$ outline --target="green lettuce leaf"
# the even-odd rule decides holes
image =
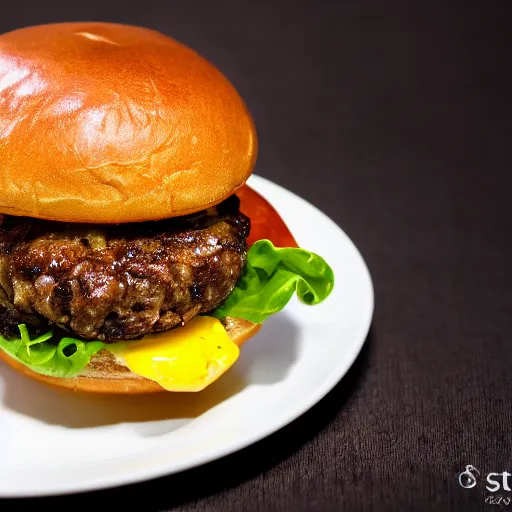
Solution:
[[[104,347],[104,343],[97,341],[84,342],[67,336],[57,340],[52,339],[54,335],[51,331],[32,340],[25,324],[19,324],[20,338],[9,339],[0,335],[0,348],[12,357],[34,371],[38,373],[53,377],[68,378],[74,377],[80,374],[90,361],[91,357]]]
[[[262,323],[271,315],[283,309],[296,291],[299,300],[308,305],[315,305],[324,300],[330,293],[334,285],[334,278],[333,271],[323,258],[309,251],[299,248],[277,248],[268,240],[260,240],[253,244],[247,254],[247,261],[243,272],[233,291],[219,307],[214,310],[213,316],[223,319],[228,316],[245,319],[254,323]]]

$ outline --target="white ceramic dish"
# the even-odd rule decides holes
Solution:
[[[323,304],[311,307],[303,305],[294,298],[284,311],[270,318],[259,333],[245,345],[237,364],[222,378],[200,394],[162,394],[143,397],[111,397],[89,396],[51,389],[25,378],[0,362],[0,497],[37,496],[93,490],[135,482],[173,473],[217,459],[264,438],[303,414],[332,389],[353,363],[367,336],[373,311],[373,291],[369,272],[360,254],[342,230],[320,211],[296,195],[261,177],[253,176],[248,183],[276,207],[301,246],[322,255],[333,268],[336,280],[334,292]]]

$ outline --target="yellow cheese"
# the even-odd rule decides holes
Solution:
[[[141,341],[115,343],[108,348],[125,365],[133,372],[156,382],[168,391],[200,391],[210,384],[232,366],[239,356],[239,347],[230,339],[221,322],[216,318],[204,316],[197,316],[183,326],[166,332],[146,335]]]

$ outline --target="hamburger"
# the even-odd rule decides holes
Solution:
[[[147,393],[161,391],[199,391],[213,382],[236,362],[241,344],[255,334],[269,316],[281,310],[295,292],[304,304],[316,304],[327,298],[333,286],[333,272],[321,257],[297,246],[293,236],[272,206],[245,184],[257,162],[257,136],[252,118],[235,88],[215,67],[188,47],[158,32],[144,28],[108,23],[61,23],[24,28],[0,35],[0,312],[0,358],[18,370],[45,383],[77,391],[105,393]]]

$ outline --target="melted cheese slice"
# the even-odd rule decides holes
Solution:
[[[156,382],[165,389],[169,391],[200,391],[213,382],[232,366],[239,356],[239,348],[229,337],[221,322],[216,318],[204,316],[197,316],[183,326],[163,333],[146,335],[142,341],[114,343],[109,349],[118,359],[134,373]]]

